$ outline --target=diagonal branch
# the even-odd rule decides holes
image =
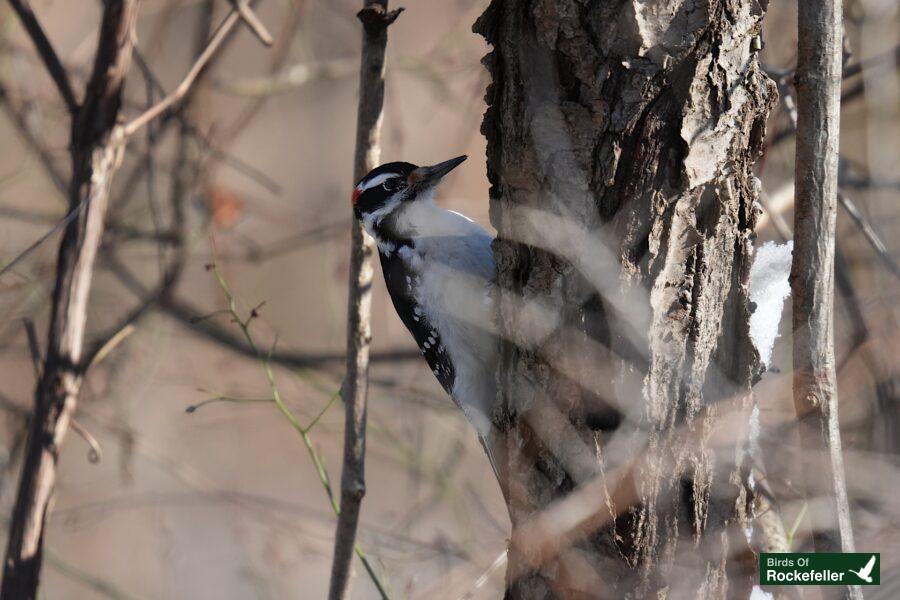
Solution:
[[[257,16],[250,7],[248,0],[230,0],[233,7],[239,14],[241,19],[251,30],[262,43],[267,46],[272,46],[274,41],[271,35]]]
[[[855,203],[839,189],[837,196],[838,201],[859,229],[885,267],[896,277],[900,280],[900,268],[872,225],[868,222],[859,210]]]
[[[37,157],[42,167],[64,199],[67,195],[67,185],[66,178],[59,170],[50,149],[39,140],[37,136],[28,125],[26,112],[22,102],[15,101],[6,86],[0,81],[0,105],[26,144]]]
[[[201,53],[181,83],[166,97],[123,127],[126,138],[130,136],[151,121],[162,114],[178,102],[187,94],[194,82],[223,43],[228,37],[232,29],[241,21],[246,19],[245,14],[253,14],[248,3],[244,0],[236,4],[215,30],[207,46]],[[254,21],[258,23],[258,18]]]
[[[239,355],[252,358],[256,357],[253,350],[243,340],[228,329],[219,325],[212,319],[204,318],[209,312],[176,297],[163,294],[154,307],[204,337]],[[317,368],[324,367],[345,361],[345,355],[341,353],[311,353],[287,350],[275,350],[267,357],[271,363],[293,368]],[[105,258],[111,271],[116,277],[129,291],[140,299],[148,298],[153,292],[139,281],[136,275],[112,255],[107,254]],[[416,349],[404,349],[378,351],[370,356],[371,362],[392,363],[421,360],[421,353]]]
[[[894,276],[900,279],[900,268],[875,230],[859,210],[855,203],[842,192],[838,186],[837,199],[840,205],[859,229],[882,263]],[[788,87],[786,81],[787,74],[783,74],[778,77],[777,83],[779,90],[779,94],[783,101],[789,117],[789,127],[784,130],[794,134],[797,130],[798,113],[792,92]],[[844,184],[843,180],[846,176],[839,156],[838,183],[839,187]],[[774,221],[775,211],[770,211]]]
[[[9,0],[10,4],[15,11],[39,53],[44,63],[48,73],[54,82],[70,113],[74,115],[78,111],[79,106],[70,83],[67,72],[31,8],[28,0]]]
[[[219,161],[251,179],[272,193],[277,195],[281,193],[281,187],[265,173],[236,157],[225,152],[217,145],[213,145],[212,141],[202,132],[194,122],[186,117],[183,110],[169,110],[159,127],[164,127],[171,123],[173,118],[178,122],[183,132],[191,136],[210,154],[212,158]],[[137,67],[149,81],[156,92],[166,97],[167,92],[136,48],[134,55],[134,60]],[[132,174],[136,178],[143,175],[143,168],[137,167]],[[131,189],[131,185],[125,185],[123,189]],[[208,69],[211,63],[207,63]],[[135,180],[131,176],[129,180]]]
[[[122,129],[123,137],[126,138],[185,98],[195,82],[218,51],[229,37],[234,27],[240,20],[240,14],[235,8],[223,21],[180,85],[164,98]],[[81,215],[84,205],[79,204],[71,207],[66,216],[55,224],[52,229],[41,236],[0,269],[0,277],[9,272],[36,249]],[[195,127],[187,123],[183,116],[176,113],[175,117],[211,150],[217,159],[224,161],[241,170],[275,193],[280,193],[279,187],[262,174],[250,169],[233,158],[211,147],[209,141],[205,139]],[[65,185],[56,172],[52,161],[24,124],[24,122],[10,105],[9,112],[29,144],[36,150],[44,165],[58,187],[65,189]],[[135,59],[139,66],[151,80],[154,88],[162,88],[138,54]],[[88,107],[75,115],[75,119],[92,126],[89,120],[82,119],[82,115],[96,113]],[[0,84],[0,101],[8,101],[6,90]],[[89,94],[86,101],[101,101],[102,96]],[[96,114],[110,114],[111,110],[103,110]],[[125,189],[131,189],[130,181]],[[137,173],[143,174],[142,170],[138,168]],[[89,86],[94,85],[93,79]],[[118,115],[118,105],[115,110]],[[89,131],[83,133],[91,135]]]

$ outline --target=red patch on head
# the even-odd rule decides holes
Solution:
[[[355,187],[351,197],[351,204],[354,206],[361,192],[361,190],[357,187]]]

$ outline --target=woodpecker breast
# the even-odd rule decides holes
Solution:
[[[480,431],[485,428],[493,396],[493,375],[497,352],[492,316],[492,288],[495,269],[491,249],[491,236],[474,222],[460,214],[437,207],[428,199],[421,199],[404,207],[385,225],[390,231],[377,227],[370,229],[377,242],[386,284],[397,313],[415,340],[435,377]]]

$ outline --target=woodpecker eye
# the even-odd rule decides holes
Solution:
[[[393,192],[405,187],[402,178],[397,177],[388,179],[383,182],[382,186],[384,190],[389,192]]]

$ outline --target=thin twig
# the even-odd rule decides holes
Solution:
[[[77,582],[103,597],[113,600],[140,600],[140,597],[130,594],[102,578],[84,571],[65,561],[55,552],[49,548],[45,548],[46,559],[47,563],[61,574]]]
[[[185,409],[185,413],[193,413],[205,406],[220,403],[247,404],[274,403],[273,398],[239,398],[221,395],[217,395],[194,404],[188,405]]]
[[[98,340],[94,342],[91,348],[86,354],[86,359],[83,361],[87,368],[93,367],[100,363],[117,347],[129,336],[135,331],[134,323],[138,318],[130,315],[123,323],[112,328],[108,334],[100,336]]]
[[[896,65],[900,65],[900,44],[891,50],[879,55],[845,67],[842,72],[842,78],[847,79],[860,74],[867,70],[878,66],[892,59]],[[783,68],[765,67],[766,72],[775,80],[779,87],[779,95],[783,94],[783,89],[794,76],[796,70]],[[770,148],[780,144],[796,133],[796,118],[788,126],[773,133],[766,142]],[[841,92],[841,103],[845,104],[861,95],[865,90],[865,85],[862,80]]]
[[[297,31],[300,27],[305,0],[289,0],[286,13],[282,18],[282,26],[277,38],[277,42],[271,51],[268,71],[271,76],[282,67],[289,55],[293,40]],[[260,97],[254,99],[243,108],[225,130],[218,136],[220,143],[229,146],[254,119],[268,101],[268,97]]]
[[[334,514],[340,519],[341,509],[337,502],[324,461],[314,446],[310,432],[338,395],[334,395],[325,406],[311,421],[305,428],[284,401],[277,386],[271,362],[272,350],[265,354],[261,352],[250,331],[250,324],[257,314],[254,308],[246,318],[237,311],[237,302],[220,269],[215,254],[212,269],[217,281],[227,299],[227,310],[231,317],[232,322],[238,326],[244,339],[261,365],[265,374],[272,395],[271,399],[285,418],[298,433],[311,459]],[[354,542],[352,549],[361,561],[382,598],[387,600],[388,596],[384,586],[375,572],[362,548]]]
[[[863,216],[854,202],[850,199],[840,190],[838,190],[837,197],[838,201],[863,234],[866,239],[880,260],[891,273],[900,280],[900,268],[872,226]]]
[[[66,179],[58,168],[50,149],[41,142],[28,125],[24,107],[17,104],[14,100],[4,84],[0,81],[0,102],[11,121],[28,146],[35,154],[44,170],[58,191],[61,198],[68,199],[68,192]]]
[[[80,203],[70,209],[66,215],[60,220],[54,224],[52,228],[43,234],[17,255],[0,269],[0,277],[11,271],[22,261],[44,243],[79,217],[85,204]]]
[[[348,302],[346,371],[342,391],[346,411],[341,486],[341,509],[336,529],[329,595],[329,600],[343,600],[349,597],[351,561],[358,525],[361,502],[365,492],[365,479],[364,475],[366,412],[369,361],[371,297],[373,271],[374,243],[355,221],[352,226]],[[362,9],[357,15],[363,26],[354,168],[354,183],[379,163],[380,150],[379,141],[384,92],[384,68],[388,26],[396,20],[402,9],[388,11],[388,0],[365,0]]]
[[[49,74],[63,99],[70,114],[74,115],[78,112],[79,107],[67,73],[51,43],[47,37],[31,8],[28,0],[9,0],[10,4],[16,12],[40,55]]]
[[[842,77],[847,79],[860,74],[867,70],[887,62],[893,62],[896,64],[900,63],[900,43],[892,49],[867,59],[846,66],[843,70]]]
[[[183,109],[169,112],[162,119],[160,134],[163,128],[174,120],[178,122],[183,130],[196,139],[210,155],[214,159],[246,176],[272,193],[277,195],[281,193],[281,186],[275,182],[265,173],[253,166],[213,145],[212,141],[189,119],[185,115]],[[135,63],[152,84],[156,92],[166,96],[166,92],[159,80],[154,74],[140,53],[135,51]],[[140,178],[143,174],[138,166],[135,170],[126,180],[131,181],[136,178]],[[131,189],[126,184],[123,189]],[[208,70],[212,63],[207,63]]]
[[[30,318],[24,318],[23,322],[34,369],[36,380],[40,379],[43,368],[43,362],[39,343],[34,323]]]
[[[343,233],[351,226],[350,219],[321,225],[269,243],[264,246],[251,245],[244,254],[234,254],[239,259],[254,262],[262,262],[288,254],[312,245],[317,244],[334,237],[339,233]]]
[[[296,64],[281,72],[262,77],[234,81],[226,80],[217,83],[218,88],[230,94],[260,99],[298,89],[310,83],[343,78],[358,72],[358,67],[355,60],[348,58],[339,58],[318,62],[309,62]]]
[[[237,10],[241,18],[256,36],[264,45],[269,46],[273,45],[273,39],[271,35],[260,20],[251,9],[247,0],[230,0],[231,3],[235,10]]]
[[[155,105],[124,126],[123,130],[126,137],[133,135],[139,129],[163,113],[183,98],[188,92],[196,79],[226,39],[236,24],[245,18],[241,15],[252,14],[249,4],[242,0],[238,4],[240,10],[233,8],[215,30],[208,44],[180,84],[168,95]]]
[[[865,218],[852,200],[848,199],[839,187],[837,191],[837,198],[841,206],[848,214],[853,222],[860,230],[881,261],[894,276],[900,279],[900,268],[894,260],[887,248],[878,235],[874,228]],[[778,85],[780,94],[788,113],[791,132],[795,132],[797,128],[797,111],[792,92],[782,80]],[[838,184],[841,185],[841,179],[843,175],[839,156],[839,163]],[[780,215],[773,211],[769,211],[774,223],[778,225],[775,219],[776,215],[780,220]]]
[[[88,461],[92,463],[98,463],[102,457],[102,448],[100,444],[94,436],[74,418],[72,418],[70,423],[73,431],[81,437],[89,447],[88,457]]]
[[[173,296],[163,296],[153,308],[162,311],[196,332],[232,351],[244,356],[255,358],[255,353],[240,336],[233,335],[230,331],[209,319],[205,318],[209,313],[198,308],[187,301]],[[309,352],[280,350],[271,354],[270,359],[272,363],[294,368],[307,368],[334,365],[347,360],[344,352]],[[120,282],[140,299],[146,297],[150,292],[129,268],[112,256],[105,256],[110,269]],[[382,351],[371,354],[371,361],[375,363],[391,363],[421,360],[421,354],[419,350],[402,348]]]

